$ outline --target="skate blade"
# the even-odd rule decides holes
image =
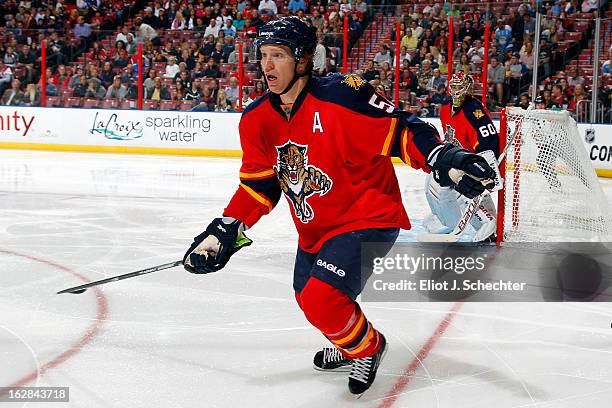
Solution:
[[[322,372],[341,373],[350,372],[352,367],[351,366],[351,365],[339,367],[334,369],[324,369],[320,368],[313,364],[313,368],[315,371]]]

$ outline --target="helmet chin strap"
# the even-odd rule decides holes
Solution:
[[[285,89],[280,93],[279,92],[279,96],[281,96],[285,94],[291,90],[299,78],[309,75],[308,71],[303,74],[299,74],[297,71],[297,67],[298,65],[297,62],[294,68],[293,78],[292,79]]]

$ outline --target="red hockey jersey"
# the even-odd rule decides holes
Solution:
[[[440,118],[446,142],[452,143],[454,138],[463,148],[477,153],[488,150],[492,150],[497,157],[499,154],[499,137],[498,132],[491,120],[489,114],[480,101],[471,97],[467,97],[459,109],[454,109],[450,100],[443,104],[440,110]]]
[[[239,127],[243,154],[239,187],[223,214],[236,218],[250,227],[262,216],[270,212],[278,201],[282,191],[288,200],[299,237],[299,245],[304,251],[317,252],[327,239],[345,232],[369,228],[410,228],[408,217],[403,207],[398,183],[390,156],[397,156],[415,168],[422,168],[428,171],[427,159],[433,149],[441,144],[440,138],[433,127],[395,108],[388,100],[374,92],[374,88],[356,74],[338,75],[311,79],[294,103],[289,120],[281,107],[280,96],[270,93],[258,99],[243,112]]]

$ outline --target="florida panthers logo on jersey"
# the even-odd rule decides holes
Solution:
[[[308,159],[307,152],[308,146],[296,144],[290,141],[281,146],[276,146],[278,154],[277,159],[277,164],[274,169],[280,182],[281,189],[293,205],[296,217],[303,223],[307,223],[313,219],[315,215],[312,207],[308,204],[307,199],[314,194],[324,195],[331,190],[333,183],[329,176],[317,167],[308,164]]]

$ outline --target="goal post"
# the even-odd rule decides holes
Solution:
[[[596,174],[579,135],[576,123],[567,111],[527,110],[511,107],[503,111],[500,117],[500,150],[514,134],[514,142],[508,149],[505,161],[499,164],[505,187],[498,192],[498,242],[604,241],[612,239],[612,213]]]

